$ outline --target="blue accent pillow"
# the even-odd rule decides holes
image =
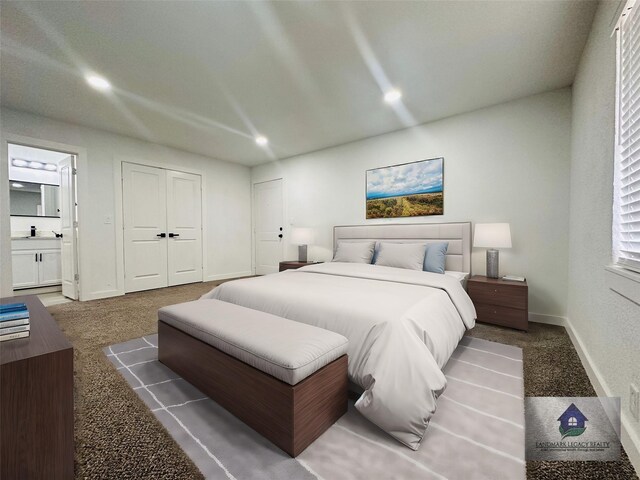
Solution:
[[[448,242],[440,242],[436,243],[431,243],[427,245],[427,248],[424,263],[424,271],[436,273],[444,274],[445,270],[445,257],[448,247]]]
[[[377,258],[379,251],[380,246],[380,242],[376,241],[375,243],[374,252],[371,263],[374,264],[376,263]]]

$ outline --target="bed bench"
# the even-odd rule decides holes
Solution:
[[[347,411],[347,339],[334,332],[222,301],[206,299],[165,307],[158,311],[158,354],[159,360],[244,422],[293,457],[299,454]]]

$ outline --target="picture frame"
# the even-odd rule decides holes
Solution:
[[[444,215],[444,156],[428,159],[366,170],[365,181],[366,219],[395,218],[440,215]]]

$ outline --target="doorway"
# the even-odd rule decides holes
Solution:
[[[10,217],[12,282],[14,295],[35,294],[45,294],[62,296],[75,301],[78,297],[77,252],[77,219],[76,154],[45,148],[8,142],[9,213]]]
[[[203,281],[202,252],[202,184],[200,175],[126,162],[122,162],[124,251],[125,277],[125,293]]]
[[[283,240],[284,236],[283,221],[283,193],[282,178],[270,181],[254,184],[253,192],[255,247],[256,275],[262,275],[279,272],[279,263],[283,258]]]

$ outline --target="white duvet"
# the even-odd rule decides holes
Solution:
[[[222,300],[334,331],[349,338],[349,378],[365,390],[355,405],[364,416],[404,444],[415,450],[422,440],[430,418],[436,410],[436,398],[446,387],[446,379],[441,370],[458,344],[466,329],[474,327],[476,315],[473,304],[457,279],[446,275],[372,265],[331,262],[287,271],[276,274],[239,280],[222,284],[203,297]]]

